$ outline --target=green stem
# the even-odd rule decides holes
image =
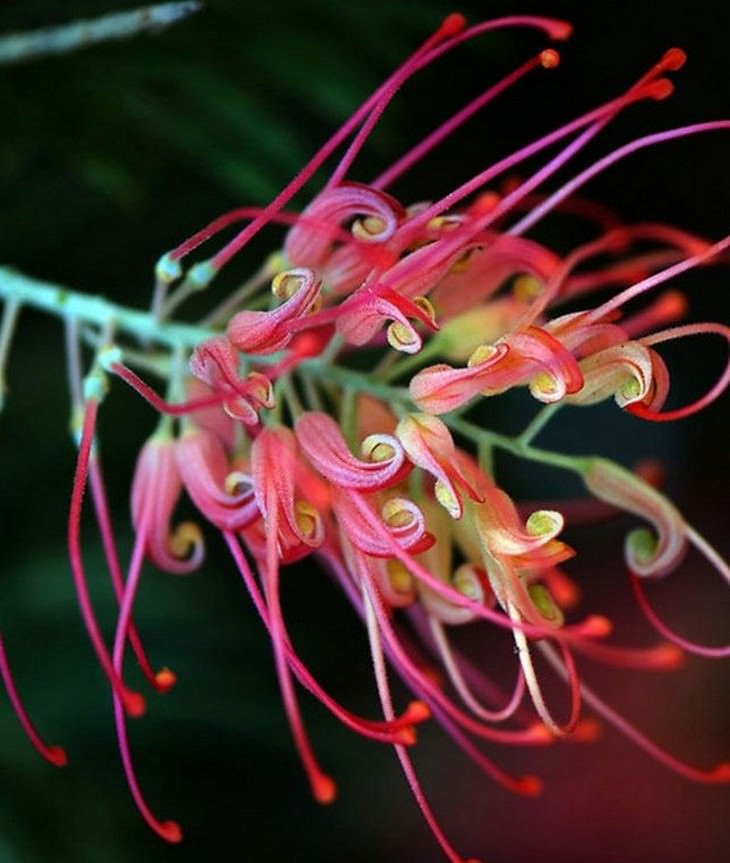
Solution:
[[[529,445],[555,414],[562,405],[559,401],[542,408],[523,431],[516,439],[521,445]]]
[[[386,369],[378,376],[382,381],[387,382],[394,380],[416,369],[419,369],[440,353],[441,348],[436,342],[432,341],[426,344],[418,353],[404,356],[393,365]]]
[[[81,20],[56,27],[48,27],[32,31],[7,34],[0,39],[0,64],[18,63],[36,59],[43,56],[67,53],[101,42],[128,38],[145,31],[162,29],[199,10],[203,4],[186,0],[183,2],[172,2],[148,6],[134,10],[110,14],[94,19]]]
[[[299,367],[304,373],[311,373],[316,380],[331,381],[343,387],[370,394],[384,400],[392,406],[396,403],[406,407],[410,410],[416,410],[410,401],[408,390],[404,388],[395,388],[384,383],[372,380],[368,375],[357,371],[339,366],[326,365],[324,357],[303,361]]]
[[[574,472],[583,475],[591,463],[591,457],[579,456],[573,456],[536,448],[528,444],[521,442],[519,438],[511,438],[479,427],[458,417],[446,414],[441,418],[453,430],[468,438],[478,446],[491,445],[509,452],[518,457],[547,464]]]
[[[13,302],[39,309],[63,319],[72,318],[84,323],[98,326],[103,329],[112,325],[116,331],[126,333],[142,341],[146,340],[175,348],[179,346],[192,350],[204,340],[213,336],[215,332],[206,328],[180,323],[157,321],[151,313],[124,307],[111,302],[99,296],[86,295],[58,285],[32,278],[6,267],[0,267],[0,299],[9,304]]]

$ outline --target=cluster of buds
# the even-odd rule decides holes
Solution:
[[[587,687],[576,671],[575,652],[601,662],[647,669],[675,669],[686,651],[721,658],[729,648],[696,644],[669,629],[649,605],[643,583],[674,571],[691,543],[727,580],[729,568],[649,479],[599,457],[578,457],[536,449],[531,441],[560,405],[587,406],[609,399],[641,420],[672,420],[691,415],[718,397],[730,381],[730,363],[710,391],[687,406],[665,410],[671,375],[656,346],[670,340],[709,333],[730,340],[730,328],[715,323],[677,324],[687,305],[674,287],[635,311],[630,305],[695,266],[724,259],[730,236],[714,243],[658,222],[628,225],[575,193],[590,179],[636,151],[681,137],[730,128],[730,121],[707,122],[638,138],[607,155],[549,194],[543,185],[625,108],[638,102],[665,99],[673,88],[666,74],[681,67],[685,55],[673,48],[624,92],[491,165],[439,200],[403,204],[388,191],[397,179],[475,113],[535,68],[552,69],[559,61],[557,50],[546,48],[463,107],[369,184],[350,180],[351,166],[392,97],[411,76],[467,40],[497,28],[531,26],[555,41],[568,38],[570,25],[552,19],[514,16],[471,26],[453,14],[371,95],[269,206],[226,213],[160,259],[151,314],[118,314],[97,329],[95,364],[82,384],[77,341],[68,340],[79,448],[69,523],[71,564],[84,622],[111,687],[122,761],[136,805],[153,830],[170,842],[182,838],[177,823],[156,818],[140,792],[128,744],[126,721],[144,712],[144,698],[125,683],[124,658],[129,647],[154,690],[167,691],[176,681],[170,669],[154,670],[133,620],[134,601],[145,560],[172,574],[190,573],[203,562],[203,529],[193,522],[174,524],[177,504],[186,494],[206,523],[220,534],[271,640],[278,679],[292,734],[315,799],[333,801],[337,786],[318,762],[299,711],[298,685],[353,731],[394,747],[419,808],[448,859],[461,862],[430,807],[410,759],[418,725],[432,718],[489,777],[518,794],[535,795],[541,788],[536,776],[511,776],[483,753],[478,741],[539,746],[568,735],[590,738],[596,723],[581,717],[582,700],[651,755],[689,779],[709,783],[730,781],[729,764],[702,770],[661,749]],[[638,648],[610,642],[611,622],[600,613],[570,620],[579,590],[561,567],[576,552],[561,539],[565,515],[551,507],[525,513],[498,483],[490,458],[494,447],[580,475],[586,486],[584,513],[629,512],[649,524],[628,536],[624,557],[639,604],[662,637],[654,646]],[[314,557],[347,597],[366,626],[383,717],[357,716],[329,694],[300,657],[287,629],[280,598],[282,567]],[[99,407],[113,376],[127,382],[161,414],[158,427],[141,449],[131,486],[132,520],[136,538],[125,574],[117,553],[94,436]],[[170,315],[190,294],[203,290],[255,235],[274,222],[288,227],[283,244],[250,280],[195,325],[173,322]],[[105,644],[87,587],[80,536],[81,510],[88,485],[120,609],[112,646]],[[515,688],[505,694],[451,644],[449,630],[467,624],[500,627],[515,644]],[[496,434],[478,420],[480,402],[522,386],[540,406],[534,421],[516,438]],[[558,211],[576,212],[596,226],[598,237],[563,255],[524,235],[539,221]],[[57,765],[66,760],[62,749],[47,746],[29,721],[0,648],[0,669],[20,720],[40,753]],[[349,140],[326,185],[300,213],[284,209],[321,165]],[[543,694],[536,654],[567,681],[569,710],[558,719]],[[224,230],[242,223],[239,233],[211,257],[185,268],[186,257]],[[391,696],[388,668],[407,685],[415,698],[398,713]],[[520,181],[509,176],[520,164],[557,145],[557,153]],[[138,375],[150,369],[163,375],[169,391],[164,399]],[[591,306],[585,300],[593,290],[609,288],[611,297]]]

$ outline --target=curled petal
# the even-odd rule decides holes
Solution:
[[[292,431],[282,426],[264,428],[253,442],[251,453],[251,470],[254,493],[258,508],[267,524],[271,519],[273,506],[277,510],[275,520],[277,526],[280,554],[285,555],[288,549],[303,545],[310,549],[320,546],[324,538],[324,530],[318,510],[306,501],[296,498],[297,481],[301,476],[296,439]]]
[[[374,491],[397,484],[406,476],[410,469],[399,441],[390,435],[370,435],[363,443],[364,461],[352,455],[336,422],[326,414],[317,412],[306,412],[298,419],[296,425],[296,436],[301,448],[311,463],[325,479],[342,487],[370,491]]]
[[[234,531],[240,530],[260,516],[254,495],[251,477],[247,473],[232,468],[220,439],[211,432],[201,429],[195,429],[184,434],[177,443],[176,450],[177,465],[186,490],[197,507],[209,521],[221,530]]]
[[[144,445],[137,459],[131,493],[132,521],[136,532],[146,532],[145,549],[148,556],[160,569],[177,574],[186,574],[196,569],[202,561],[204,552],[202,538],[196,525],[188,522],[181,523],[173,530],[170,524],[173,512],[181,493],[182,485],[175,455],[176,444],[172,439],[152,437]]]
[[[302,214],[305,218],[291,229],[286,238],[284,250],[286,257],[296,265],[318,268],[324,264],[331,251],[340,225],[353,220],[352,232],[356,240],[365,243],[384,243],[392,237],[404,212],[402,206],[391,196],[381,191],[354,182],[345,182],[337,186],[328,188],[315,198]]]
[[[403,296],[387,287],[366,285],[344,302],[338,310],[337,323],[337,330],[349,344],[364,345],[376,335],[386,321],[393,321],[388,333],[388,340],[392,347],[407,353],[416,353],[421,349],[422,339],[412,324],[410,318],[419,321],[432,331],[436,329],[433,307],[427,299],[421,297],[413,299]]]
[[[432,298],[441,315],[448,316],[464,312],[491,296],[510,278],[521,273],[528,273],[540,285],[548,281],[560,264],[560,260],[553,252],[532,240],[506,235],[494,235],[485,233],[484,241],[467,257],[463,257],[448,273],[434,289]],[[485,335],[481,341],[488,341]]]
[[[687,526],[679,512],[670,501],[654,488],[629,471],[605,459],[593,458],[584,476],[585,485],[595,496],[608,503],[646,519],[653,525],[657,535],[645,528],[635,530],[628,535],[625,548],[627,562],[631,570],[641,576],[659,577],[672,571],[678,566],[684,556],[687,546]]]
[[[506,344],[501,343],[482,351],[478,361],[465,368],[454,368],[446,364],[437,364],[424,369],[413,377],[410,384],[410,395],[415,404],[422,410],[431,414],[443,414],[460,407],[484,389],[484,381],[489,372],[505,357],[509,350]]]
[[[401,420],[396,429],[396,434],[411,461],[416,465],[434,476],[436,480],[435,493],[437,499],[453,518],[462,518],[463,508],[457,485],[474,500],[481,500],[479,493],[470,485],[468,479],[459,468],[455,447],[450,433],[446,425],[438,418],[424,414],[410,414]]]
[[[560,401],[565,395],[579,391],[583,383],[582,375],[575,359],[562,343],[545,330],[532,326],[512,333],[504,338],[510,347],[510,353],[505,363],[513,367],[514,381],[510,385],[528,381],[531,394],[538,400],[548,403]],[[497,391],[505,390],[505,386],[497,381]]]
[[[662,406],[664,399],[656,397],[651,404],[635,404],[629,407],[629,411],[639,417],[653,421],[671,421],[692,415],[711,403],[723,393],[730,383],[730,357],[726,363],[723,373],[713,386],[702,396],[686,406],[660,413],[658,409]],[[710,333],[722,336],[730,344],[730,327],[715,323],[701,323],[671,328],[640,339],[644,345],[651,345],[683,337]],[[664,398],[668,388],[668,372],[658,354],[653,354],[658,369],[663,370],[664,379],[662,383]]]
[[[234,419],[238,419],[248,425],[255,425],[259,422],[258,411],[264,407],[270,409],[274,407],[275,402],[271,382],[266,376],[258,372],[251,372],[244,380],[239,377],[239,354],[227,337],[215,337],[204,342],[193,351],[190,361],[190,373],[218,393],[231,393],[230,398],[226,398],[222,404],[227,415]]]
[[[653,371],[652,352],[638,342],[628,342],[598,351],[580,362],[580,367],[584,380],[583,388],[568,398],[570,403],[582,405],[594,404],[613,396],[620,407],[644,400],[653,392]]]
[[[444,581],[461,594],[476,603],[486,606],[493,606],[495,599],[484,570],[469,563],[463,563]],[[475,613],[471,610],[457,605],[423,584],[419,584],[419,592],[420,598],[429,613],[442,623],[449,625],[462,625],[475,620]]]
[[[493,556],[519,556],[521,560],[527,562],[533,554],[554,540],[563,528],[563,517],[559,512],[548,510],[534,511],[523,527],[516,507],[510,497],[500,489],[493,487],[485,497],[484,503],[474,505],[474,524],[482,541]]]
[[[525,306],[512,296],[502,296],[484,304],[473,306],[442,323],[439,332],[432,337],[432,343],[438,346],[438,353],[453,362],[466,362],[473,353],[480,345],[494,343],[501,339],[516,326],[524,312]],[[441,304],[434,302],[442,319],[444,313]]]
[[[357,496],[363,504],[365,499],[360,497],[357,492],[343,490],[336,487],[333,490],[332,505],[341,530],[353,546],[366,554],[376,557],[389,558],[393,556],[391,543],[383,536],[383,529],[388,531],[391,542],[395,540],[402,549],[411,553],[417,553],[423,551],[431,545],[433,539],[426,529],[425,519],[422,512],[412,501],[402,498],[392,498],[386,502],[381,511],[381,530],[376,530],[363,518],[353,498]]]
[[[270,311],[242,311],[236,314],[228,324],[227,335],[233,345],[241,351],[254,354],[273,352],[283,349],[289,342],[294,334],[291,324],[311,311],[319,299],[321,284],[311,269],[304,267],[299,267],[279,274],[272,282],[272,289],[276,296],[287,297],[282,304]]]

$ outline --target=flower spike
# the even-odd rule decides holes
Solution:
[[[591,406],[612,397],[625,411],[652,421],[682,419],[710,405],[730,384],[730,361],[705,393],[686,406],[665,410],[671,382],[660,344],[704,333],[730,340],[730,328],[718,323],[681,323],[689,305],[673,280],[694,267],[730,263],[730,236],[714,242],[660,221],[625,225],[608,207],[575,195],[585,183],[634,153],[661,143],[730,129],[730,119],[699,123],[639,137],[613,150],[552,191],[546,185],[620,114],[637,103],[667,98],[674,86],[667,76],[684,65],[685,53],[674,47],[621,93],[486,166],[476,166],[459,187],[401,202],[386,190],[484,107],[537,67],[554,68],[561,58],[552,47],[542,50],[441,121],[367,185],[357,175],[361,152],[397,93],[412,78],[470,39],[505,28],[528,27],[558,41],[570,35],[569,24],[538,16],[508,16],[471,25],[455,12],[385,79],[269,204],[224,212],[160,258],[149,311],[139,311],[0,269],[0,379],[22,306],[35,306],[63,317],[74,432],[78,449],[68,520],[69,558],[83,621],[110,687],[122,767],[135,805],[151,829],[169,843],[183,838],[179,824],[157,818],[144,797],[133,761],[126,717],[142,713],[146,702],[127,685],[124,662],[130,651],[153,689],[164,693],[176,680],[170,669],[153,670],[134,620],[140,583],[148,563],[172,574],[192,573],[204,560],[204,530],[221,537],[271,644],[274,667],[293,742],[315,800],[329,805],[338,789],[318,760],[300,705],[300,686],[351,732],[393,747],[422,816],[449,861],[464,863],[430,806],[411,759],[420,724],[431,717],[482,773],[518,796],[535,796],[542,786],[534,774],[511,775],[481,749],[482,743],[541,747],[562,738],[584,742],[597,738],[598,722],[580,715],[585,704],[668,768],[704,784],[730,781],[730,765],[699,769],[664,750],[594,693],[575,655],[618,669],[675,672],[688,653],[718,659],[730,655],[730,647],[697,644],[667,626],[650,603],[646,582],[674,571],[691,545],[730,584],[730,566],[659,490],[662,471],[646,458],[631,471],[598,455],[588,456],[533,445],[562,405],[579,405],[590,423]],[[352,713],[323,686],[297,650],[282,595],[289,566],[307,558],[305,568],[320,562],[364,624],[382,719]],[[564,524],[590,525],[625,511],[648,523],[626,539],[625,556],[639,609],[662,637],[649,643],[612,641],[613,621],[590,610],[575,618],[580,601],[591,598],[576,572],[562,566],[578,553],[563,538]],[[99,406],[107,391],[107,374],[118,376],[161,416],[140,449],[131,485],[132,550],[123,568],[95,439]],[[118,610],[110,650],[92,602],[80,538],[87,484]],[[538,467],[523,477],[538,484],[542,467],[582,478],[590,496],[564,499],[529,488],[537,503],[514,500],[504,455]],[[213,302],[203,291],[227,263],[267,226],[281,226],[281,241],[233,290]],[[42,741],[20,699],[0,636],[0,674],[22,728],[43,757],[60,766],[66,753]],[[572,247],[561,229],[560,249],[524,235],[547,216],[582,220],[589,237]],[[519,386],[544,406],[520,432],[508,428],[518,412],[491,410],[494,399]],[[330,175],[299,212],[286,208],[331,157]],[[207,258],[188,265],[186,257],[229,230],[233,236]],[[395,712],[389,674],[393,673],[411,693],[403,711]],[[177,319],[178,309],[193,295],[202,309],[196,322]],[[487,627],[506,644],[480,654],[478,637]],[[82,382],[82,341],[97,350],[92,370]],[[545,663],[562,681],[557,697],[542,684]],[[195,508],[201,522],[174,524],[178,506]],[[478,396],[491,399],[467,420],[463,415]],[[521,177],[514,172],[534,156],[538,163]],[[588,430],[591,450],[601,437]],[[159,378],[153,389],[140,375]]]

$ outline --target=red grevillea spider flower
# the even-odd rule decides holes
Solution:
[[[79,449],[68,528],[71,565],[84,623],[111,688],[122,763],[135,804],[152,829],[169,842],[182,838],[177,823],[157,819],[142,795],[132,761],[125,721],[144,712],[144,697],[128,688],[123,663],[128,646],[152,688],[164,693],[176,680],[170,669],[153,670],[132,616],[144,560],[173,575],[193,572],[203,560],[203,531],[189,520],[172,527],[183,495],[222,538],[271,642],[276,673],[292,736],[315,800],[327,804],[336,798],[336,782],[320,764],[299,708],[300,689],[307,691],[351,731],[393,746],[419,809],[449,861],[462,862],[429,803],[412,761],[418,725],[432,718],[487,776],[518,795],[535,795],[541,788],[535,775],[512,776],[482,751],[482,742],[541,747],[561,738],[593,739],[596,722],[582,717],[583,703],[657,760],[694,782],[730,781],[729,765],[699,768],[663,750],[594,692],[577,669],[575,653],[622,669],[677,669],[685,651],[714,659],[729,655],[728,647],[698,644],[672,631],[649,604],[643,582],[672,573],[691,544],[729,581],[726,563],[656,486],[612,461],[535,448],[531,442],[559,407],[582,408],[610,398],[639,421],[681,420],[718,399],[730,380],[730,362],[709,390],[687,406],[665,410],[672,374],[656,346],[678,338],[711,334],[730,342],[730,328],[718,323],[676,324],[688,305],[675,286],[653,301],[650,292],[700,265],[727,261],[730,236],[714,243],[658,222],[628,225],[576,192],[593,177],[639,150],[688,136],[730,129],[730,121],[707,122],[645,136],[614,150],[551,192],[545,185],[616,116],[634,103],[667,98],[685,55],[673,48],[624,92],[483,169],[441,198],[405,205],[390,193],[391,184],[476,113],[535,68],[554,68],[560,56],[548,47],[468,103],[369,183],[350,177],[353,163],[388,104],[406,81],[465,41],[503,27],[531,27],[558,41],[570,35],[568,24],[536,16],[512,16],[471,26],[452,14],[354,113],[269,205],[225,213],[161,258],[151,314],[101,306],[74,294],[74,320],[68,323],[69,367]],[[379,717],[358,716],[329,693],[300,656],[288,629],[281,599],[288,565],[309,557],[318,560],[365,624],[380,708]],[[635,600],[662,640],[645,648],[611,642],[612,622],[599,612],[577,616],[579,590],[563,566],[581,553],[562,539],[564,524],[577,512],[584,521],[624,511],[651,525],[630,534],[624,551]],[[95,439],[97,417],[113,376],[129,384],[161,415],[157,430],[142,446],[132,482],[131,505],[135,542],[125,576],[115,541]],[[254,236],[274,222],[289,227],[281,248],[241,287],[192,325],[170,317],[193,290],[206,286]],[[591,497],[528,508],[516,504],[495,467],[494,450],[579,475]],[[111,650],[103,637],[85,576],[80,517],[88,484],[119,611]],[[477,666],[451,641],[452,626],[499,630],[516,650],[510,692],[493,682],[486,659]],[[520,386],[543,407],[521,435],[495,433],[473,409]],[[599,236],[561,254],[524,235],[538,222],[562,211],[581,216]],[[23,706],[0,639],[0,671],[23,729],[45,759],[61,765],[64,751],[44,744]],[[326,184],[300,214],[284,209],[319,168],[347,143]],[[567,683],[568,716],[559,719],[542,690],[545,664]],[[186,258],[225,229],[247,223],[213,255],[183,270]],[[92,367],[82,381],[78,323],[98,349]],[[388,674],[399,676],[414,698],[398,712]],[[166,399],[139,377],[138,369],[157,372],[167,387]],[[519,182],[505,177],[514,167],[543,161]],[[590,304],[597,289],[610,289],[612,295]],[[23,302],[33,302],[33,287],[24,286]]]

